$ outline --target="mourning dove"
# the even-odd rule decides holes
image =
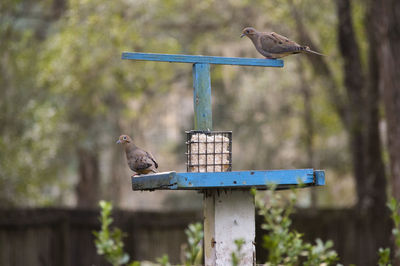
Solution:
[[[135,145],[132,140],[128,135],[121,135],[116,143],[124,146],[128,164],[131,170],[135,172],[140,175],[140,174],[157,173],[158,164],[154,158],[150,153],[143,150]]]
[[[302,46],[284,36],[278,34],[274,32],[269,33],[263,32],[259,32],[252,27],[248,27],[243,29],[241,37],[246,36],[252,41],[254,45],[258,52],[264,56],[269,59],[275,59],[284,57],[293,54],[302,53],[302,52],[314,54],[321,55],[320,53],[313,51],[307,46]]]

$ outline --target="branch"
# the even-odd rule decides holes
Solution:
[[[347,118],[347,111],[345,98],[341,94],[338,89],[338,87],[335,83],[333,74],[330,69],[326,61],[326,57],[318,56],[307,56],[307,60],[309,60],[315,74],[319,76],[325,80],[325,84],[328,90],[328,94],[330,98],[330,100],[342,121],[346,127],[349,125]],[[312,41],[309,33],[304,25],[300,15],[298,11],[292,1],[289,1],[291,8],[291,13],[295,20],[299,37],[300,42],[309,46],[318,51],[322,50]]]

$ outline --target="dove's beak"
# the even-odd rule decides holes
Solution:
[[[241,34],[240,38],[243,38],[245,35],[246,34]]]
[[[121,142],[122,141],[118,140],[117,139],[116,144],[121,144]]]

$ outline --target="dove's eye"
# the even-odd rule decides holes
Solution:
[[[122,138],[125,140],[128,138],[125,136]]]

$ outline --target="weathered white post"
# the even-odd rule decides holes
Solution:
[[[255,262],[255,248],[254,244],[255,234],[255,215],[254,196],[247,190],[236,190],[218,191],[214,190],[209,192],[204,193],[204,235],[205,265],[231,265],[231,254],[237,250],[234,241],[238,239],[243,239],[244,243],[241,250],[242,256],[240,265],[253,265]]]

